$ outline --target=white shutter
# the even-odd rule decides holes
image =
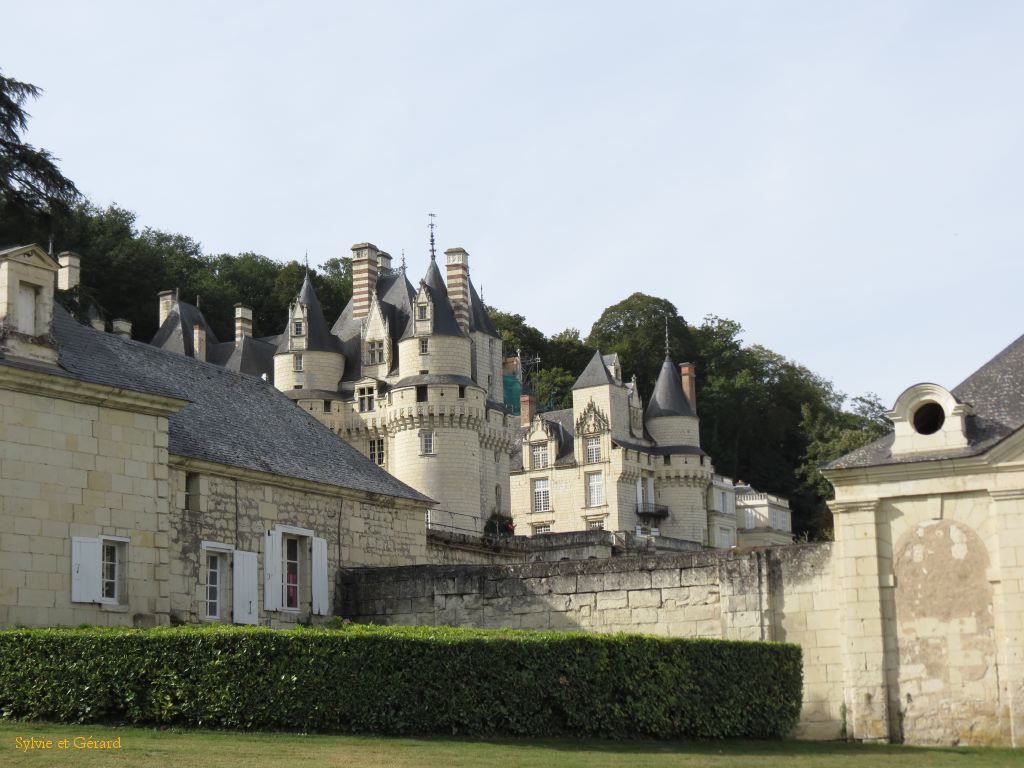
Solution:
[[[232,584],[233,598],[233,622],[237,624],[258,624],[258,557],[256,552],[233,550],[233,580]]]
[[[277,530],[271,530],[266,532],[264,554],[264,608],[268,611],[280,611],[282,594],[282,579],[281,570],[282,566],[281,533]]]
[[[329,601],[329,588],[327,558],[327,543],[326,539],[314,537],[312,541],[312,613],[318,615],[326,615],[330,614]]]
[[[101,594],[101,565],[102,561],[101,540],[79,537],[72,537],[72,565],[71,598],[72,602],[98,602]]]

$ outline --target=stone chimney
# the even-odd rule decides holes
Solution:
[[[392,259],[391,255],[382,251],[378,253],[378,273],[392,269]]]
[[[158,294],[159,304],[159,313],[158,328],[163,326],[175,302],[175,291],[171,290],[167,290]]]
[[[378,273],[378,259],[379,251],[372,243],[361,243],[352,246],[353,260],[353,318],[363,318],[368,315],[376,285]]]
[[[697,413],[696,392],[696,384],[695,365],[692,363],[680,363],[679,369],[683,393],[695,415]]]
[[[114,319],[112,322],[112,333],[122,338],[131,339],[132,329],[132,325],[131,321],[124,319]]]
[[[244,337],[253,335],[253,316],[252,309],[240,303],[234,304],[235,312],[235,347],[240,345]]]
[[[65,251],[58,255],[58,262],[60,267],[58,273],[58,290],[71,290],[77,287],[80,282],[80,269],[81,259],[79,255],[70,251]]]
[[[447,290],[454,312],[455,318],[463,332],[469,332],[470,303],[468,253],[462,248],[452,248],[445,251],[447,274]]]
[[[195,359],[205,361],[206,359],[206,332],[202,325],[196,324],[193,329],[193,341],[194,355]]]
[[[520,416],[520,426],[527,426],[530,424],[537,412],[537,407],[538,403],[536,395],[531,391],[521,393],[520,404],[521,413]]]

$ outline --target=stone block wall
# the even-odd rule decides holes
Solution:
[[[415,624],[647,633],[671,637],[707,637],[749,640],[783,640],[805,645],[804,672],[806,680],[803,711],[796,735],[807,738],[838,738],[842,729],[843,685],[838,637],[840,617],[835,608],[816,609],[836,594],[831,574],[831,546],[824,544],[737,553],[709,552],[651,555],[509,565],[439,565],[376,569],[344,569],[340,574],[341,615],[360,621],[388,624]]]

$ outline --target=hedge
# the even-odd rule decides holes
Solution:
[[[787,644],[576,633],[353,625],[340,629],[273,630],[260,628],[202,627],[156,629],[20,629],[0,631],[0,714],[3,718],[242,729],[414,734],[700,738],[781,737],[794,728],[800,712],[802,679],[801,648]]]

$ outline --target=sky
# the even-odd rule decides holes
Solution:
[[[210,253],[254,251],[278,260],[324,262],[367,240],[399,259],[404,249],[414,283],[428,266],[428,213],[435,213],[439,248],[465,247],[474,282],[492,307],[520,314],[548,335],[572,326],[586,335],[603,309],[638,291],[667,299],[694,325],[710,314],[740,322],[745,343],[762,344],[825,377],[850,396],[875,391],[889,406],[907,386],[930,380],[951,388],[1024,332],[1019,296],[1024,278],[1024,3],[991,1],[785,2],[358,2],[0,2],[6,29],[0,63],[4,75],[41,86],[26,139],[60,157],[62,169],[96,205],[118,204],[136,212],[139,225],[190,235]]]

